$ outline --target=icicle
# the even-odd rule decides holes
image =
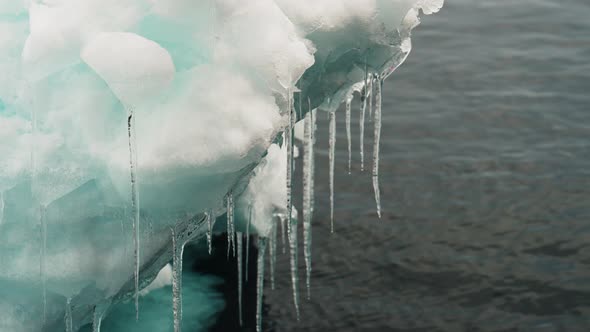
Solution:
[[[212,219],[213,217],[213,212],[212,210],[208,210],[205,214],[206,219],[208,228],[207,229],[207,234],[208,252],[210,256],[212,252],[212,229],[213,223]]]
[[[102,319],[104,314],[108,307],[109,306],[103,303],[100,303],[94,307],[92,322],[92,332],[100,332]]]
[[[288,124],[287,129],[285,133],[285,142],[287,149],[287,159],[286,182],[286,194],[287,198],[286,202],[287,216],[290,217],[292,212],[292,186],[293,164],[293,153],[294,135],[295,117],[293,103],[293,94],[290,89],[288,92]],[[290,223],[286,226],[290,227]]]
[[[281,231],[282,245],[283,245],[282,249],[282,253],[284,254],[286,253],[286,249],[285,230],[285,223],[286,219],[282,216],[280,216],[279,221],[280,219],[281,227]]]
[[[259,236],[258,241],[258,247],[257,270],[257,291],[256,314],[256,332],[262,332],[262,307],[264,284],[264,259],[267,241],[267,239]]]
[[[73,329],[73,325],[72,308],[71,301],[72,299],[68,297],[66,301],[65,314],[64,318],[66,330],[66,332],[74,332]]]
[[[329,125],[329,174],[330,196],[330,206],[331,232],[334,233],[334,174],[335,154],[336,132],[336,116],[335,112],[330,112]]]
[[[314,191],[315,185],[315,153],[314,155],[315,148],[314,148],[316,140],[315,135],[316,129],[316,124],[317,118],[316,109],[311,111],[312,117],[311,143],[311,150],[310,155],[311,159],[310,162],[311,166],[310,189],[310,209],[311,211],[309,215],[313,217],[314,213],[315,197]]]
[[[242,250],[243,252],[242,244],[243,236],[241,232],[236,232],[237,257],[238,281],[238,298],[239,320],[239,325],[241,326],[243,325],[242,312],[242,281],[243,277],[242,270]]]
[[[252,219],[252,205],[250,205],[249,208],[249,216],[246,228],[246,263],[245,280],[248,281],[248,277],[249,253],[249,247],[250,231],[250,227]]]
[[[288,221],[291,225],[288,233],[290,248],[291,277],[292,281],[293,297],[294,304],[296,312],[297,319],[298,321],[300,317],[299,312],[299,293],[298,270],[298,259],[297,226],[297,218],[289,218]]]
[[[375,100],[376,105],[374,115],[374,136],[373,159],[373,169],[372,176],[373,186],[375,194],[375,198],[377,209],[377,213],[380,219],[381,217],[380,188],[379,187],[379,155],[381,128],[382,95],[382,82],[380,77],[377,77],[376,84],[377,82]]]
[[[182,262],[184,247],[185,243],[178,243],[178,235],[173,227],[171,228],[172,236],[173,261],[172,268],[172,280],[173,302],[174,331],[175,332],[180,332],[182,327],[182,276],[183,260]]]
[[[364,171],[364,137],[366,112],[367,102],[367,98],[369,98],[368,83],[365,75],[365,84],[363,88],[363,102],[361,108],[359,124],[360,134],[360,151],[361,167],[361,171]]]
[[[275,273],[276,257],[276,253],[277,247],[276,249],[277,235],[277,226],[275,221],[273,218],[272,224],[270,240],[269,256],[270,264],[270,275],[271,289],[274,290],[275,288]]]
[[[136,170],[137,166],[137,152],[135,128],[135,120],[133,107],[127,107],[128,117],[128,138],[130,157],[131,198],[133,219],[133,233],[134,255],[134,280],[135,292],[134,296],[136,313],[136,320],[139,320],[139,268],[140,264],[139,239],[140,214],[139,205],[139,196]]]
[[[311,221],[312,217],[311,212],[311,203],[312,181],[313,174],[312,171],[313,145],[312,124],[312,113],[308,112],[305,117],[304,128],[304,144],[305,146],[303,160],[303,214],[304,256],[306,267],[306,280],[307,298],[310,299],[310,286],[311,264]]]
[[[351,174],[351,143],[351,99],[347,99],[346,104],[346,129],[348,148],[348,173]]]
[[[369,116],[370,120],[372,118],[373,108],[373,99],[374,91],[373,80],[372,75],[368,82],[369,84],[369,92],[368,96],[369,100]]]
[[[231,192],[226,196],[227,212],[227,237],[228,241],[227,246],[227,255],[228,259],[233,244],[234,234],[234,212],[233,193]],[[235,255],[235,247],[234,249],[234,257]]]
[[[47,238],[47,225],[45,211],[45,206],[41,205],[39,210],[40,216],[41,239],[40,258],[40,271],[42,287],[42,298],[43,314],[42,318],[44,323],[46,322],[47,307],[47,303],[46,270],[46,260]]]

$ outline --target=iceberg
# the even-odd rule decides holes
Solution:
[[[77,0],[1,0],[0,5],[0,257],[0,331],[75,331],[88,326],[99,332],[101,320],[117,302],[135,300],[136,318],[141,316],[140,292],[155,280],[162,269],[170,269],[173,292],[174,331],[182,329],[182,258],[184,245],[192,241],[211,241],[211,232],[228,232],[229,255],[243,257],[242,235],[257,234],[259,248],[257,330],[260,330],[265,251],[271,255],[270,274],[274,276],[273,257],[276,253],[278,224],[287,230],[292,267],[294,309],[298,311],[297,231],[301,214],[308,292],[310,283],[313,204],[315,121],[318,112],[330,113],[330,186],[333,194],[335,118],[341,104],[346,103],[347,132],[350,137],[351,100],[356,96],[361,98],[361,140],[367,113],[374,117],[373,182],[377,210],[380,214],[379,181],[379,144],[382,82],[405,60],[411,49],[410,31],[419,24],[419,15],[437,12],[445,0]],[[293,171],[298,139],[302,141],[304,194],[301,213],[292,206]]]

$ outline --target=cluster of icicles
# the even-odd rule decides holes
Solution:
[[[303,157],[303,193],[302,206],[304,259],[306,268],[306,278],[307,298],[310,299],[311,257],[312,235],[311,231],[314,209],[314,148],[316,137],[316,129],[317,109],[311,109],[311,102],[307,101],[308,109],[304,116],[302,109],[302,103],[299,99],[299,111],[295,110],[292,91],[289,95],[288,124],[282,134],[287,151],[286,187],[287,191],[286,214],[276,213],[275,217],[281,226],[281,236],[285,253],[285,237],[287,237],[290,257],[292,289],[293,300],[296,314],[299,320],[298,241],[297,236],[298,218],[293,216],[292,192],[294,163],[294,130],[297,119],[303,117],[304,124]],[[374,127],[372,180],[378,217],[381,217],[381,211],[379,181],[379,149],[381,129],[382,79],[378,74],[367,74],[365,80],[352,86],[345,98],[345,108],[348,155],[348,171],[350,175],[352,154],[351,125],[352,101],[355,93],[359,93],[361,98],[359,126],[360,132],[360,155],[361,171],[364,171],[365,158],[364,153],[365,119],[372,118]],[[130,160],[134,254],[134,298],[136,310],[136,319],[139,319],[139,293],[140,287],[139,264],[139,199],[135,172],[137,168],[133,108],[128,108],[128,131]],[[242,308],[243,268],[243,238],[246,238],[245,261],[249,261],[249,250],[250,228],[252,221],[252,208],[250,211],[245,234],[236,231],[234,219],[234,195],[231,190],[225,197],[227,216],[227,256],[233,255],[237,259],[238,283],[239,323],[243,323]],[[256,287],[257,291],[256,310],[256,331],[262,331],[262,304],[264,284],[264,267],[267,245],[270,257],[270,277],[271,289],[275,288],[275,267],[277,251],[277,222],[273,221],[269,237],[259,236],[257,240],[258,248]],[[193,238],[185,236],[172,226],[172,281],[174,332],[180,332],[182,328],[182,261],[184,246]],[[336,112],[329,112],[329,174],[330,196],[330,231],[334,233],[334,176],[336,133]],[[42,244],[41,249],[41,267],[44,309],[46,315],[45,259],[46,241],[46,226],[41,217]],[[212,209],[204,212],[209,255],[212,251],[212,237],[213,227],[216,217]],[[98,304],[94,310],[92,328],[93,332],[99,332],[102,318],[108,306]],[[66,300],[65,319],[66,332],[74,332],[72,319],[71,297]]]

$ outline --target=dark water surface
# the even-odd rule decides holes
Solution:
[[[336,234],[329,234],[328,139],[326,118],[320,113],[316,183],[316,210],[313,229],[313,272],[311,301],[302,298],[301,322],[296,321],[292,304],[287,254],[279,256],[277,290],[265,290],[268,331],[590,331],[590,2],[586,0],[449,0],[441,13],[425,18],[414,34],[414,50],[406,63],[387,81],[384,90],[384,115],[381,168],[382,220],[377,219],[369,172],[359,172],[357,103],[353,113],[353,175],[347,175],[347,153],[343,111],[338,114],[338,127],[335,210]],[[365,151],[370,157],[372,140],[372,124],[368,123]],[[302,252],[300,260],[302,282],[304,269]]]

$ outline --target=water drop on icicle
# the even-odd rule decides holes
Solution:
[[[182,270],[183,264],[182,260],[185,243],[178,243],[178,235],[173,227],[171,228],[172,234],[172,247],[173,251],[172,276],[173,305],[174,328],[174,332],[180,332],[182,328]]]
[[[332,234],[334,231],[334,174],[335,154],[336,132],[336,116],[335,112],[330,112],[329,117],[329,174],[330,196],[330,210],[331,230]]]
[[[381,128],[382,97],[382,81],[380,77],[377,77],[376,84],[376,90],[375,101],[376,105],[374,115],[374,136],[373,159],[373,167],[372,178],[376,204],[377,208],[377,213],[380,219],[381,217],[380,188],[379,187],[379,156]]]
[[[250,205],[249,208],[249,217],[247,222],[246,231],[246,263],[245,280],[248,281],[249,252],[249,250],[250,228],[252,219],[252,205]]]
[[[134,295],[136,315],[136,320],[139,320],[139,268],[140,264],[139,239],[139,226],[140,220],[139,197],[136,168],[137,168],[137,149],[135,129],[135,120],[133,107],[127,107],[128,119],[127,123],[130,163],[131,195],[131,199],[133,218],[132,224],[133,226],[134,261]]]
[[[304,256],[306,267],[306,280],[307,298],[310,299],[310,286],[311,264],[311,243],[312,239],[311,228],[312,215],[311,202],[312,182],[313,175],[312,160],[313,156],[312,113],[308,112],[305,117],[304,122],[304,145],[303,168],[303,214]]]
[[[47,290],[46,263],[47,237],[47,224],[46,219],[45,206],[41,205],[39,210],[40,214],[41,241],[40,256],[40,271],[42,287],[42,298],[43,314],[42,318],[44,323],[46,322],[47,306]]]
[[[346,104],[346,116],[345,114],[347,140],[348,146],[348,173],[351,174],[351,143],[351,103],[352,99],[347,99]]]
[[[243,236],[241,232],[236,232],[237,257],[237,274],[238,282],[238,299],[239,321],[239,325],[241,326],[243,325],[242,312],[242,281],[243,277],[242,270],[242,254],[243,248],[242,244]]]
[[[66,332],[74,332],[73,329],[73,322],[72,311],[71,298],[67,298],[66,301],[65,314],[64,318],[65,324],[65,328]]]
[[[290,247],[291,278],[292,282],[293,298],[297,319],[298,321],[300,317],[299,310],[299,293],[298,270],[298,259],[297,224],[297,218],[288,218],[288,221],[291,225],[289,229],[288,235]]]
[[[205,214],[206,219],[207,223],[207,235],[208,252],[210,256],[212,252],[212,238],[213,214],[212,210],[208,210]]]
[[[267,241],[267,239],[259,236],[258,241],[258,246],[257,269],[257,280],[256,289],[257,293],[256,312],[256,332],[262,332],[262,307],[264,284],[264,259]]]
[[[270,258],[270,275],[271,289],[274,290],[275,288],[275,274],[276,258],[277,244],[276,246],[277,240],[277,224],[275,220],[273,220],[272,223],[270,242],[269,254]]]

